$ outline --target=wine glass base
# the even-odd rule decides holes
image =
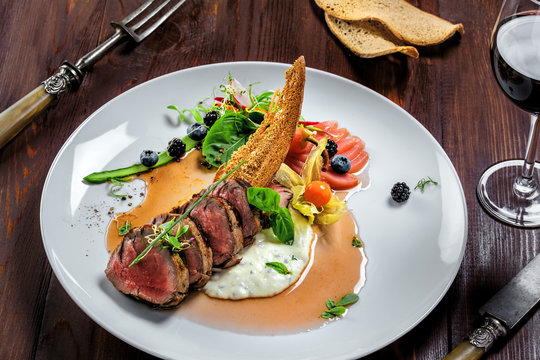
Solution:
[[[522,160],[508,160],[493,165],[485,171],[481,177],[477,187],[477,196],[482,206],[486,212],[498,220],[511,225],[524,228],[540,227],[540,189],[538,189],[527,197],[519,196],[514,192],[514,184],[516,179],[521,173],[524,161]],[[540,172],[540,163],[536,162],[533,177],[540,186],[538,175]]]

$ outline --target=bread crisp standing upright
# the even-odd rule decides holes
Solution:
[[[286,156],[295,133],[297,124],[301,113],[305,81],[305,58],[301,55],[285,73],[286,83],[278,98],[275,111],[269,111],[257,130],[252,134],[247,143],[234,152],[229,161],[218,169],[214,180],[216,181],[243,161],[246,161],[232,174],[232,178],[243,180],[255,187],[264,187],[269,183],[283,162]]]

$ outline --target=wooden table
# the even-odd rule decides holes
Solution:
[[[440,0],[420,0],[412,2],[423,9],[465,26],[466,34],[437,47],[420,50],[421,56],[417,61],[400,55],[369,59],[357,58],[338,42],[325,25],[322,12],[312,1],[214,0],[189,1],[152,36],[137,47],[122,47],[101,61],[76,93],[67,94],[57,106],[38,116],[32,124],[0,151],[0,226],[3,230],[0,243],[0,358],[31,358],[50,359],[101,358],[130,359],[151,357],[114,337],[95,323],[75,305],[60,285],[46,258],[40,235],[39,204],[44,180],[55,155],[69,135],[93,112],[115,96],[145,81],[176,70],[217,62],[249,60],[291,62],[299,55],[305,55],[308,66],[340,75],[364,85],[384,95],[405,109],[423,124],[443,146],[456,168],[464,187],[468,205],[469,225],[467,248],[461,268],[450,290],[430,315],[409,333],[367,359],[438,359],[459,343],[478,322],[477,309],[540,251],[540,230],[521,230],[497,223],[481,209],[475,195],[475,186],[483,170],[496,161],[523,156],[528,128],[527,116],[510,103],[498,88],[489,65],[488,41],[501,1],[483,0],[462,1]],[[107,37],[110,32],[109,20],[119,19],[143,2],[134,0],[54,1],[1,1],[0,6],[0,109],[5,109],[54,72],[63,59],[75,60]],[[501,346],[492,349],[489,359],[540,359],[540,313],[536,313]]]

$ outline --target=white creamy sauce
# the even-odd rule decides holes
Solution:
[[[228,299],[241,299],[253,297],[266,297],[278,294],[297,281],[309,261],[310,249],[314,236],[313,231],[307,220],[295,210],[291,210],[295,231],[294,242],[292,246],[283,244],[277,240],[271,229],[264,230],[256,235],[254,243],[240,252],[238,256],[243,260],[236,266],[214,273],[210,280],[203,289],[207,295],[217,298]],[[283,275],[265,265],[269,262],[281,262],[290,270],[292,270],[292,274]]]

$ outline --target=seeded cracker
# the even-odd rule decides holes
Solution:
[[[336,37],[355,54],[360,57],[367,58],[371,58],[399,52],[414,58],[418,58],[419,54],[416,48],[412,46],[405,46],[404,42],[398,39],[392,34],[381,24],[371,21],[350,21],[342,20],[325,13],[325,19],[329,28]]]
[[[318,6],[323,9],[326,13],[342,20],[352,21],[367,20],[372,20],[377,21],[383,24],[398,38],[410,44],[423,46],[439,44],[449,38],[457,32],[463,35],[464,29],[462,24],[453,24],[436,16],[423,11],[415,7],[404,0],[315,0]]]

